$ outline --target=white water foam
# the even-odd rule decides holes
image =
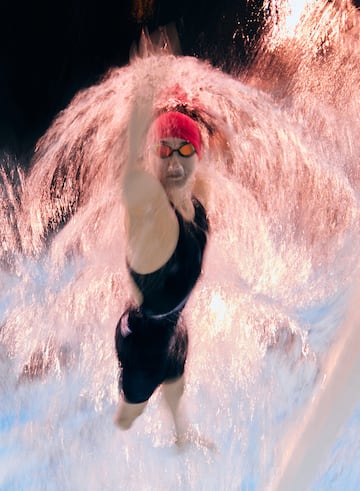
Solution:
[[[358,191],[359,120],[357,115],[359,70],[354,68],[355,38],[345,26],[358,22],[357,13],[346,3],[330,6],[333,21],[347,19],[327,40],[338,51],[316,52],[317,39],[312,40],[311,49],[280,49],[283,65],[294,69],[283,72],[280,85],[273,50],[261,53],[266,79],[258,73],[259,60],[241,81],[193,58],[155,52],[133,60],[129,66],[112,70],[101,83],[78,94],[38,143],[32,173],[24,178],[21,172],[10,173],[4,161],[1,208],[2,240],[0,360],[0,488],[6,490],[240,490],[262,490],[281,468],[283,443],[294,427],[301,424],[326,375],[331,376],[325,361],[340,338],[349,302],[348,295],[357,276],[359,220]],[[202,164],[210,192],[208,208],[212,231],[203,274],[185,311],[191,340],[184,399],[193,425],[217,444],[218,454],[194,446],[179,454],[173,447],[171,422],[162,404],[160,390],[153,397],[146,411],[129,432],[119,432],[112,423],[117,400],[117,367],[114,346],[114,328],[131,291],[124,265],[123,212],[119,191],[121,170],[127,154],[126,124],[134,85],[154,83],[156,108],[173,106],[181,99],[200,116],[206,152]],[[356,489],[359,481],[359,401],[325,450],[313,477],[313,489]],[[36,352],[40,376],[30,381],[24,369]],[[306,34],[309,20],[304,19],[303,28]]]

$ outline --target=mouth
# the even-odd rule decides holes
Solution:
[[[177,173],[168,173],[166,176],[167,179],[171,180],[175,180],[175,181],[183,179],[184,175],[184,174],[180,172],[175,172]]]

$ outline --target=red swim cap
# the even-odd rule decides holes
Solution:
[[[163,138],[167,138],[171,137],[180,138],[193,144],[195,150],[199,157],[201,156],[201,135],[197,123],[190,117],[182,113],[175,111],[168,111],[170,112],[165,112],[155,119],[149,131],[150,137],[152,141],[157,141]]]

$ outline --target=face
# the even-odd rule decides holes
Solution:
[[[185,187],[191,180],[191,178],[194,174],[197,163],[199,159],[197,154],[195,152],[190,156],[182,156],[179,152],[175,151],[169,156],[162,158],[152,151],[152,159],[155,172],[161,183],[165,189],[173,189]],[[172,137],[174,138],[163,138],[159,143],[175,150],[177,149],[188,142],[182,139]],[[184,151],[188,149],[188,147],[184,147]]]

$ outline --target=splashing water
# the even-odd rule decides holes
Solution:
[[[347,3],[314,2],[297,26],[292,45],[271,28],[257,60],[240,80],[191,57],[175,57],[165,50],[157,52],[144,40],[144,56],[135,58],[128,67],[112,69],[99,84],[79,93],[37,144],[32,171],[27,177],[4,156],[0,177],[1,186],[0,387],[0,488],[6,490],[143,489],[263,490],[276,473],[282,439],[300,420],[327,373],[326,359],[342,334],[341,325],[348,309],[349,293],[358,275],[359,195],[358,157],[360,149],[358,42],[358,12]],[[155,108],[174,107],[183,100],[200,122],[206,153],[200,166],[208,185],[208,210],[212,231],[203,274],[185,310],[191,341],[184,398],[193,425],[217,444],[218,454],[194,447],[178,455],[172,445],[171,422],[162,405],[161,391],[155,393],[145,413],[128,433],[115,430],[112,421],[117,399],[117,367],[114,346],[114,328],[131,292],[125,268],[123,210],[120,198],[121,169],[127,157],[126,127],[134,86],[155,86]],[[313,484],[318,489],[355,489],[360,477],[358,466],[360,411],[359,401],[327,450]]]

